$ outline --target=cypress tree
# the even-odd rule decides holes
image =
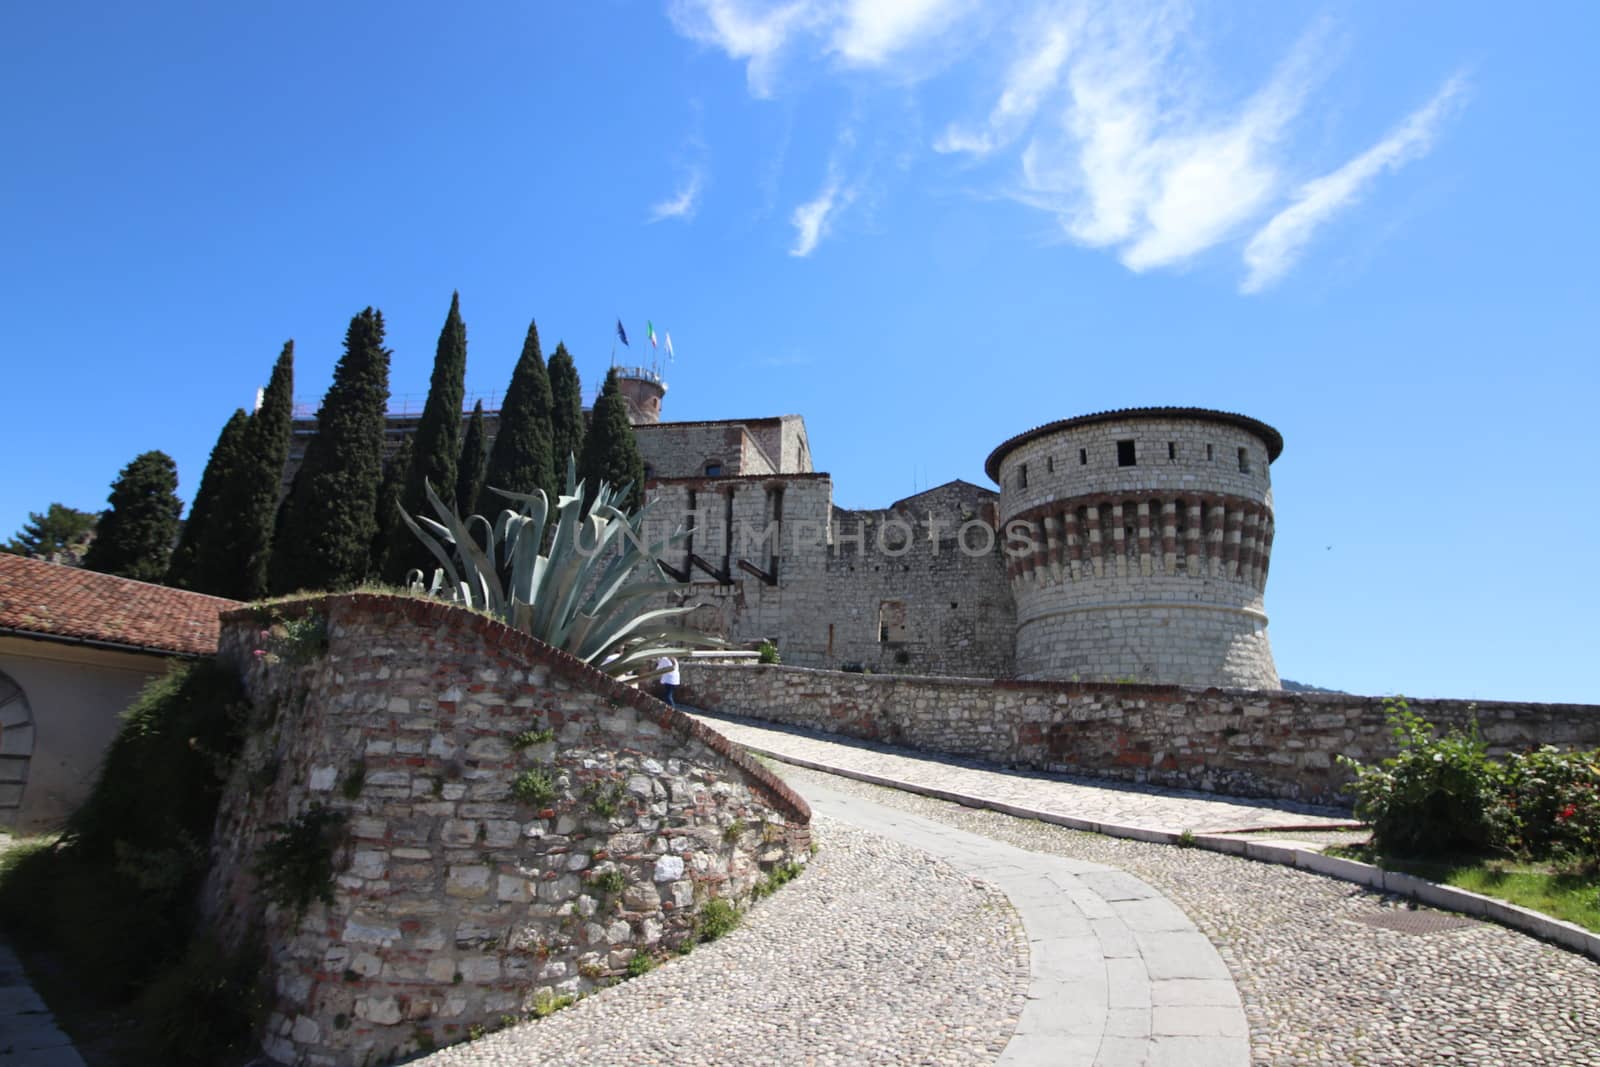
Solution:
[[[294,341],[287,340],[275,364],[259,409],[252,415],[246,434],[246,459],[230,489],[225,519],[231,534],[222,544],[228,555],[211,563],[210,575],[234,574],[238,580],[229,593],[238,599],[257,599],[267,595],[274,523],[283,473],[289,450],[293,419],[293,373]]]
[[[400,500],[407,513],[433,515],[423,485],[430,484],[443,501],[448,502],[455,489],[460,446],[467,340],[456,291],[438,340],[429,391],[418,426],[408,467],[401,472],[404,480]],[[382,508],[379,518],[380,528],[388,530],[386,551],[381,558],[383,576],[392,583],[401,581],[409,569],[429,566],[433,557],[405,526],[393,508]]]
[[[548,371],[553,400],[551,421],[552,429],[552,447],[557,479],[563,483],[569,456],[582,457],[584,448],[584,425],[582,409],[581,383],[574,362],[562,343],[558,343],[557,348],[550,358]]]
[[[501,410],[497,435],[490,451],[483,486],[525,493],[542,488],[549,496],[556,490],[557,468],[565,469],[564,454],[553,451],[552,380],[548,375],[541,351],[536,323],[530,322],[522,351],[513,373]],[[511,502],[490,494],[477,504],[496,514]]]
[[[472,514],[485,479],[487,464],[487,451],[483,404],[480,399],[475,405],[467,426],[458,467],[458,474],[455,489],[455,502],[458,515],[465,516]]]
[[[352,318],[332,384],[317,415],[317,429],[283,505],[272,550],[269,585],[273,592],[340,590],[361,583],[371,571],[371,550],[376,531],[376,504],[382,472],[390,352],[385,346],[382,313],[370,307]]]
[[[239,474],[246,457],[245,442],[249,417],[243,409],[237,409],[225,425],[211,453],[167,571],[166,584],[204,592],[218,592],[199,580],[198,566],[200,550],[207,540],[221,533],[228,490]]]
[[[585,484],[585,508],[592,502],[600,481],[607,481],[614,487],[631,484],[630,493],[623,503],[625,508],[637,508],[643,501],[644,464],[628,414],[627,405],[618,385],[616,368],[612,368],[595,403],[578,471]]]
[[[121,471],[109,494],[110,509],[101,516],[94,541],[84,556],[83,565],[87,569],[148,582],[159,582],[165,575],[177,535],[182,504],[176,495],[178,480],[175,462],[162,451],[152,451],[141,454]]]
[[[372,558],[376,561],[385,557],[385,546],[393,544],[397,533],[415,541],[415,537],[396,516],[396,510],[400,506],[406,475],[412,463],[414,435],[405,435],[394,454],[384,465],[384,474],[377,499],[377,512],[375,518],[378,534],[374,541]],[[430,506],[420,511],[431,518],[435,517]],[[397,584],[404,581],[404,572],[392,580]]]

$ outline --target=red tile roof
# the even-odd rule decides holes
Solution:
[[[12,555],[0,554],[0,633],[74,642],[91,641],[161,654],[211,655],[217,650],[220,613],[240,606],[239,602]]]

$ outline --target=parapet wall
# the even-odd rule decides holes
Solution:
[[[208,918],[229,944],[260,934],[269,956],[277,993],[263,1048],[277,1062],[338,1067],[379,1062],[452,1041],[558,998],[588,992],[624,973],[635,954],[672,948],[692,936],[697,911],[708,899],[746,897],[767,868],[809,858],[809,808],[780,781],[721,736],[657,701],[487,617],[432,601],[357,593],[299,605],[327,615],[327,649],[290,647],[280,625],[268,633],[250,609],[224,615],[220,656],[240,669],[255,710],[251,733],[222,799],[204,904]],[[318,806],[339,817],[331,902],[313,902],[302,916],[267,900],[254,870],[266,843],[281,838],[283,825]],[[512,783],[529,770],[545,777],[550,792],[537,800],[519,799]]]
[[[1394,753],[1382,699],[1326,694],[1153,686],[868,675],[769,665],[695,665],[685,668],[682,699],[704,709],[1011,766],[1251,797],[1266,797],[1342,805],[1350,775],[1333,758],[1341,753],[1369,763]],[[1495,755],[1547,744],[1570,748],[1600,748],[1600,706],[1410,700],[1410,708],[1439,727],[1466,726],[1475,719]]]

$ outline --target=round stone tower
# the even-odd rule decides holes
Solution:
[[[667,387],[657,370],[641,367],[618,367],[618,387],[627,404],[630,422],[634,425],[659,423],[662,403]]]
[[[985,471],[1001,485],[1002,536],[1008,538],[1008,571],[1017,610],[1016,669],[1022,678],[1112,681],[1276,689],[1280,685],[1268,642],[1263,597],[1274,530],[1269,465],[1282,452],[1282,437],[1273,427],[1241,415],[1195,408],[1137,408],[1087,415],[1053,422],[1006,440],[989,455]]]

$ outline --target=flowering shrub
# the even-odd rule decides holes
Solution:
[[[1356,815],[1373,824],[1373,844],[1380,853],[1392,855],[1505,852],[1536,860],[1555,859],[1592,869],[1600,864],[1600,752],[1562,752],[1549,745],[1499,762],[1486,757],[1486,746],[1474,725],[1469,731],[1453,730],[1442,736],[1398,698],[1384,703],[1399,752],[1375,765],[1364,765],[1341,755],[1339,762],[1355,773]]]
[[[1504,801],[1508,812],[1509,846],[1516,851],[1535,857],[1564,858],[1591,866],[1600,865],[1600,752],[1562,752],[1549,745],[1508,759],[1503,774]]]

